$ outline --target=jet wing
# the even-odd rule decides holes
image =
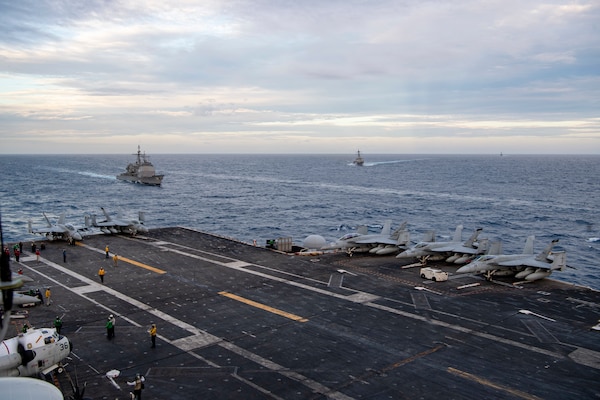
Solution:
[[[456,246],[450,246],[450,250],[448,250],[432,249],[435,251],[445,251],[457,253],[468,254],[477,254],[480,252],[479,248],[469,247],[464,246],[460,245],[458,246],[454,245]]]
[[[32,233],[65,233],[67,230],[65,228],[58,226],[50,226],[52,227],[42,228],[32,228]]]
[[[96,222],[94,225],[98,227],[110,227],[121,226],[115,221],[102,221],[100,222]]]
[[[498,262],[497,265],[503,267],[528,267],[541,268],[550,269],[551,263],[547,262],[539,261],[529,257],[529,258],[516,259],[512,260],[507,260]]]
[[[438,246],[438,245],[434,243],[433,245],[426,249],[429,251],[434,252],[460,252],[456,250],[454,250],[458,247],[454,244],[450,244],[442,246]]]
[[[506,260],[498,263],[498,265],[505,267],[520,267],[524,266],[547,270],[563,269],[566,265],[566,254],[563,252],[558,252],[551,255],[547,260],[549,261],[541,261],[531,257],[519,259],[510,260]]]
[[[359,244],[381,244],[392,245],[396,245],[398,241],[390,238],[367,238],[363,239],[360,239],[354,240],[354,243]]]
[[[111,222],[112,222],[114,226],[125,227],[131,225],[130,221],[127,221],[123,219],[117,218],[119,219],[112,219]]]

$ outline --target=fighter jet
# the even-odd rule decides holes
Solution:
[[[558,243],[558,239],[551,241],[542,252],[537,255],[533,255],[533,246],[534,236],[528,236],[523,253],[524,254],[508,255],[483,255],[473,262],[458,269],[455,273],[472,273],[485,272],[488,279],[495,275],[500,275],[515,274],[516,279],[525,279],[525,281],[533,281],[547,277],[555,270],[563,270],[566,266],[566,252],[552,252],[553,247]]]
[[[400,247],[406,246],[409,242],[409,233],[406,229],[407,222],[403,222],[394,232],[390,233],[391,229],[391,220],[387,220],[379,234],[367,234],[368,230],[366,226],[362,226],[355,232],[346,234],[338,239],[333,243],[322,247],[320,250],[330,250],[341,249],[346,250],[350,256],[356,252],[368,252],[372,254],[382,255],[391,254],[398,251]]]
[[[60,239],[68,240],[70,239],[79,241],[82,240],[82,236],[76,227],[70,224],[65,224],[65,213],[61,214],[56,224],[52,224],[46,214],[42,213],[48,225],[41,227],[32,227],[32,221],[28,220],[28,232],[31,233],[45,235],[49,240]]]
[[[41,303],[41,299],[37,297],[28,295],[27,294],[17,293],[13,293],[13,305],[14,305],[36,304]],[[0,297],[0,306],[4,305],[3,304],[3,300],[1,296]]]
[[[397,258],[402,258],[413,257],[417,258],[426,256],[428,260],[444,260],[458,264],[467,262],[474,254],[483,254],[487,247],[487,240],[483,240],[476,242],[478,236],[483,228],[476,229],[466,242],[462,243],[462,235],[463,225],[458,225],[456,229],[452,240],[444,242],[426,241],[419,242],[413,247],[397,255]]]
[[[138,232],[148,232],[148,229],[143,225],[145,218],[143,212],[139,212],[139,220],[134,219],[130,220],[124,219],[119,215],[115,218],[110,216],[102,206],[101,209],[106,219],[103,221],[98,222],[95,215],[92,216],[91,224],[96,227],[100,228],[105,233],[114,233],[125,232],[134,235]]]

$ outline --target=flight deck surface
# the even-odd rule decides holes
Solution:
[[[12,262],[13,271],[19,267],[36,282],[29,286],[52,289],[52,305],[31,307],[28,321],[36,327],[49,327],[56,316],[63,316],[63,333],[74,345],[66,370],[72,379],[87,385],[85,395],[94,399],[124,399],[132,388],[125,383],[139,373],[146,377],[143,399],[482,399],[555,399],[600,397],[600,332],[592,329],[600,320],[600,292],[545,279],[516,288],[507,284],[490,283],[476,276],[451,276],[445,283],[421,280],[417,268],[403,268],[395,256],[348,256],[344,253],[307,256],[290,255],[183,228],[161,228],[137,237],[102,235],[88,237],[76,247],[62,242],[48,242],[39,261],[27,251],[19,264]],[[115,339],[107,341],[105,324],[109,314],[116,316]],[[149,324],[155,323],[158,329],[157,346],[150,349]],[[73,394],[64,373],[57,376],[65,397]],[[121,373],[112,383],[105,374],[113,369]],[[101,265],[107,271],[102,285],[97,273]],[[113,254],[119,255],[118,266],[113,266]],[[67,262],[63,262],[63,249],[67,250]],[[104,255],[108,244],[111,257]]]

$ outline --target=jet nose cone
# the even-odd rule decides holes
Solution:
[[[478,270],[479,266],[477,263],[471,263],[471,264],[463,266],[457,269],[456,272],[457,274],[464,273],[469,273],[474,272]]]
[[[74,240],[81,241],[82,239],[82,238],[81,234],[80,234],[76,232],[72,234],[72,236]]]
[[[33,304],[41,303],[42,300],[40,298],[24,294],[19,298],[22,302],[24,304],[34,303]]]
[[[31,278],[27,276],[20,274],[19,273],[16,277],[16,278],[20,278],[23,282],[28,283],[26,282],[31,282],[35,281]]]

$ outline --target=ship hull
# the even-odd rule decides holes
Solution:
[[[141,184],[155,186],[160,186],[162,182],[163,175],[159,175],[148,177],[141,177],[126,175],[122,174],[115,177],[120,180]]]

